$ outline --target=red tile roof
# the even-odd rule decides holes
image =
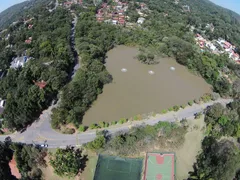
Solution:
[[[17,164],[15,160],[14,156],[13,156],[11,161],[9,162],[9,166],[11,170],[12,175],[16,177],[18,179],[22,178],[21,177],[21,175],[17,167]]]

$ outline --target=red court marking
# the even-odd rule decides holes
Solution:
[[[164,157],[160,155],[157,155],[156,157],[155,155],[157,163],[159,164],[163,164],[164,162]]]
[[[156,179],[157,180],[162,180],[162,175],[161,174],[157,174]]]

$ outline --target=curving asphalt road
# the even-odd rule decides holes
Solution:
[[[51,117],[51,109],[58,104],[52,106],[48,109],[43,112],[38,121],[33,124],[23,133],[17,132],[11,135],[10,136],[13,142],[20,142],[30,144],[42,144],[46,141],[50,149],[51,148],[58,148],[56,147],[63,148],[68,145],[75,146],[79,146],[85,143],[92,141],[96,136],[96,130],[93,130],[82,133],[78,133],[71,135],[62,134],[57,132],[52,129],[50,123]],[[161,121],[165,121],[172,122],[180,120],[184,118],[189,118],[193,119],[195,113],[202,112],[206,107],[218,102],[225,105],[233,100],[229,99],[219,99],[219,100],[198,105],[194,104],[193,106],[187,107],[176,112],[171,112],[164,115],[158,115],[155,117],[151,117],[147,119],[140,121],[134,121],[126,123],[127,124],[113,126],[105,129],[109,131],[110,134],[114,134],[120,132],[126,132],[133,127],[137,126],[146,125],[153,125]],[[0,141],[4,141],[7,136],[0,136]]]

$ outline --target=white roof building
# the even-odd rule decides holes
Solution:
[[[2,109],[5,105],[5,102],[7,101],[1,99],[0,102],[0,106]]]
[[[143,24],[143,23],[145,20],[145,18],[141,17],[139,19],[138,17],[137,23],[139,24]]]
[[[20,67],[24,67],[25,63],[27,63],[27,62],[30,58],[26,56],[21,56],[23,57],[18,57],[14,58],[12,62],[11,63],[10,68],[12,68],[16,69]]]
[[[112,24],[116,25],[118,21],[116,20],[112,20]]]

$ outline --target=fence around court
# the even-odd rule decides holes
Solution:
[[[131,158],[124,158],[115,156],[101,155],[101,153],[98,157],[98,161],[96,167],[94,178],[94,180],[140,180],[141,178],[143,162],[143,159]]]

